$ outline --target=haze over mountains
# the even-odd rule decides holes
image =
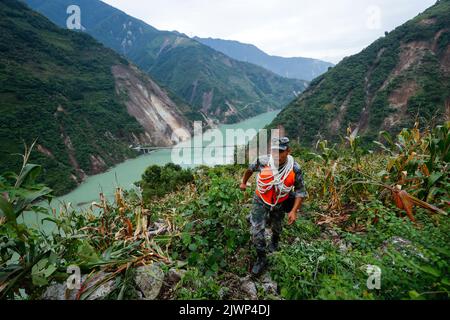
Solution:
[[[311,145],[320,137],[335,141],[346,132],[346,128],[358,129],[359,134],[363,136],[365,142],[370,143],[377,138],[380,130],[398,132],[404,127],[412,127],[415,121],[440,123],[446,119],[450,119],[450,0],[441,0],[424,12],[375,42],[360,53],[345,59],[328,72],[314,80],[308,89],[278,115],[270,127],[282,125],[290,136],[299,138],[304,144]]]
[[[51,20],[62,27],[66,26],[67,15],[66,11],[69,5],[78,5],[81,10],[81,22],[86,32],[107,46],[124,55],[159,82],[168,87],[205,116],[222,122],[231,123],[271,110],[279,109],[295,98],[296,94],[304,90],[307,85],[306,81],[281,77],[259,66],[235,60],[177,32],[160,31],[147,24],[124,13],[98,0],[25,0],[31,7],[47,16]]]
[[[194,37],[194,39],[206,45],[231,57],[238,60],[255,64],[265,68],[283,77],[299,79],[310,81],[326,72],[329,68],[335,66],[331,63],[311,58],[296,57],[288,58],[276,56],[271,56],[253,45],[243,43],[236,41],[208,38],[204,38]]]

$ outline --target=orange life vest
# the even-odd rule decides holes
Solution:
[[[284,202],[289,198],[289,194],[282,197],[277,201],[278,196],[280,195],[280,191],[278,187],[274,186],[265,192],[264,193],[260,192],[257,187],[256,194],[267,204],[273,205]],[[264,167],[258,175],[257,179],[261,182],[267,184],[273,181],[274,177],[273,171],[270,165]],[[286,175],[288,175],[283,185],[287,188],[293,188],[295,181],[295,173],[293,169]]]

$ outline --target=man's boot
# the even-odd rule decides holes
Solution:
[[[264,270],[266,268],[267,264],[266,252],[264,251],[258,251],[257,254],[257,260],[252,269],[252,274],[256,276],[260,275]]]
[[[280,236],[278,235],[272,235],[271,241],[268,247],[269,252],[272,253],[278,251],[279,246],[279,242]]]

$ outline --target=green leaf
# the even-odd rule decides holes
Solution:
[[[45,259],[42,259],[32,267],[32,281],[34,285],[39,286],[44,286],[48,284],[49,283],[48,279],[57,269],[55,265],[53,264],[49,264],[49,262],[47,258],[43,258]]]
[[[433,172],[428,178],[428,187],[430,187],[434,185],[442,176],[443,178],[444,173],[438,172]]]
[[[283,287],[283,289],[282,287],[280,293],[283,298],[289,299],[289,290],[287,288]]]
[[[412,291],[408,291],[410,292],[408,293],[410,298],[413,300],[419,300],[423,299],[419,293],[417,291],[413,290]]]
[[[14,210],[12,206],[4,197],[0,195],[0,217],[5,217],[10,221],[16,221],[16,216]]]
[[[21,173],[18,177],[16,183],[15,187],[21,187],[23,183],[24,184],[30,184],[34,183],[34,182],[41,171],[41,166],[33,164],[27,164],[24,168]]]
[[[29,205],[33,204],[41,198],[50,194],[53,191],[49,188],[45,187],[39,190],[20,190],[20,196],[16,203],[14,207],[15,215],[17,218],[21,214],[27,209]]]
[[[86,241],[82,241],[80,246],[78,248],[78,255],[82,264],[94,264],[101,263],[102,261],[93,247]]]
[[[182,241],[185,246],[189,245],[191,242],[191,238],[190,234],[186,233],[185,232],[182,236]]]
[[[420,269],[424,272],[436,277],[439,277],[441,274],[442,273],[438,270],[430,266],[420,266]]]

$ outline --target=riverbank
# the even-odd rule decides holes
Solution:
[[[118,186],[126,190],[132,188],[135,182],[139,181],[144,171],[151,165],[162,165],[172,162],[172,149],[164,149],[140,156],[136,158],[128,160],[109,169],[107,172],[93,176],[88,177],[83,183],[74,190],[66,195],[54,199],[49,206],[59,214],[61,205],[65,204],[69,204],[75,209],[81,209],[90,206],[94,201],[98,203],[100,192],[104,195],[107,200],[112,201],[114,198],[114,192]],[[262,129],[273,120],[280,111],[280,110],[265,113],[236,124],[221,125],[217,128],[208,130],[203,134],[213,136],[218,133],[224,136],[227,130],[234,130],[241,129],[245,130],[252,129],[256,131]],[[40,226],[41,217],[35,213],[28,213],[24,215],[24,221],[29,225]],[[182,143],[173,148],[185,147],[191,144],[196,146],[200,142],[202,146],[209,145],[209,142],[201,141],[197,141],[200,137],[193,137],[193,139]],[[44,230],[49,230],[54,227],[52,223],[45,222],[43,225]],[[191,168],[201,164],[195,164]],[[198,149],[191,152],[198,152]],[[49,205],[43,204],[47,207]]]

